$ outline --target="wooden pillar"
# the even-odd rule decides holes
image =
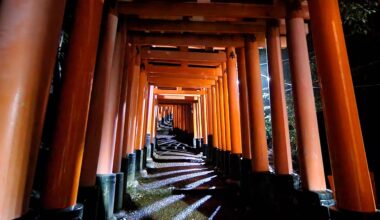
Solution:
[[[143,142],[142,140],[143,134],[143,127],[145,112],[145,100],[146,102],[145,92],[147,85],[147,74],[144,68],[141,68],[139,83],[138,99],[137,106],[135,106],[137,119],[136,120],[136,126],[134,132],[134,134],[136,137],[134,145],[134,149],[137,150],[142,150],[142,146]],[[165,115],[165,110],[163,113],[163,118]]]
[[[296,8],[289,13],[286,21],[288,46],[289,50],[290,64],[292,76],[292,85],[296,118],[298,150],[301,174],[302,184],[303,189],[314,191],[322,191],[326,190],[325,176],[323,166],[321,147],[319,138],[318,123],[316,114],[315,103],[309,60],[307,44],[306,39],[304,19],[298,15],[300,15]]]
[[[197,118],[197,110],[196,103],[193,103],[192,105],[193,121],[194,135],[194,139],[198,138],[198,133]]]
[[[213,135],[213,113],[212,96],[212,89],[210,88],[208,88],[206,89],[207,93],[207,107],[208,123],[208,135]]]
[[[135,134],[136,124],[136,108],[138,100],[139,83],[140,77],[140,64],[141,62],[139,48],[136,51],[136,48],[132,48],[132,57],[131,64],[128,70],[128,74],[132,74],[131,85],[128,89],[129,99],[127,108],[128,108],[127,114],[128,118],[127,117],[128,121],[126,121],[127,125],[125,128],[125,138],[123,143],[125,151],[122,155],[126,156],[134,153]]]
[[[201,105],[202,105],[200,97],[199,96],[197,104],[198,112],[197,110],[198,115],[197,120],[198,118],[198,127],[199,125],[198,134],[198,138],[201,139],[203,138],[203,128],[202,124],[203,118]]]
[[[218,126],[219,122],[218,117],[217,111],[218,113],[217,103],[216,86],[212,86],[211,91],[212,95],[213,115],[213,145],[215,148],[219,148],[219,131]]]
[[[280,40],[279,25],[277,21],[268,22],[267,31],[268,63],[268,66],[270,78],[270,90],[271,112],[272,129],[273,147],[274,161],[276,174],[283,175],[287,175],[293,172],[292,166],[291,149],[289,136],[288,119],[286,107],[284,84],[283,67],[282,61]]]
[[[253,36],[246,38],[245,43],[246,72],[247,74],[247,87],[249,102],[249,120],[250,126],[251,146],[252,168],[252,172],[268,172],[269,170],[268,152],[266,134],[264,115],[264,110],[262,90],[262,86],[260,66],[258,44],[255,37]]]
[[[157,122],[156,117],[157,119],[157,100],[155,94],[153,97],[153,104],[154,108],[152,114],[153,114],[152,118],[151,137],[151,143],[155,143],[156,134]],[[152,150],[153,152],[153,149]]]
[[[208,129],[207,124],[208,120],[207,109],[207,96],[205,95],[201,95],[201,103],[202,121],[202,130],[203,142],[206,146],[208,143]],[[207,91],[204,89],[202,89],[202,91]]]
[[[146,136],[148,141],[146,142],[148,149],[149,147],[148,154],[148,159],[150,159],[150,150],[151,150],[149,145],[150,145],[152,138],[153,116],[154,118],[154,86],[152,85],[148,85],[149,87],[149,91],[148,108],[146,128]],[[173,128],[174,126],[174,121],[173,123]]]
[[[114,82],[111,76],[112,60],[115,43],[118,18],[113,10],[110,8],[105,17],[106,21],[106,25],[103,31],[103,37],[99,47],[97,62],[95,71],[93,91],[92,90],[90,109],[86,134],[85,149],[83,155],[83,161],[80,182],[80,186],[94,186],[95,184],[97,173],[111,173],[113,165],[111,159],[111,150],[113,158],[113,134],[114,120],[116,110],[114,102],[116,102],[115,98],[108,99],[110,98],[112,93],[111,82]]]
[[[242,135],[242,157],[246,159],[251,159],[251,143],[250,130],[249,121],[250,123],[249,111],[247,83],[247,78],[245,58],[245,53],[244,48],[240,48],[236,50],[237,54],[238,68],[240,99],[239,98],[240,104],[241,129]]]
[[[40,141],[51,80],[52,78],[65,5],[65,1],[54,2],[46,0],[26,1],[2,0],[0,6],[0,67],[0,122],[0,154],[2,158],[0,162],[0,219],[13,219],[19,217],[27,211]]]
[[[313,40],[316,56],[318,72],[320,81],[326,128],[334,182],[336,193],[337,208],[344,210],[363,212],[375,212],[376,208],[368,168],[362,135],[358,114],[350,69],[339,10],[338,0],[308,0],[312,24],[312,28]]]
[[[117,119],[116,137],[115,146],[115,151],[113,167],[113,172],[118,174],[121,170],[121,164],[123,153],[123,146],[124,132],[126,117],[127,92],[128,86],[128,73],[125,68],[126,52],[127,49],[126,44],[126,35],[127,33],[125,20],[121,25],[121,30],[120,31],[123,35],[122,39],[123,43],[120,47],[115,46],[115,50],[119,50],[120,56],[120,60],[119,58],[117,64],[113,65],[112,73],[117,71],[116,67],[121,69],[118,71],[123,71],[123,75],[121,80],[121,88],[119,98],[118,112]]]
[[[228,82],[226,66],[226,63],[223,63],[222,66],[222,70],[223,86],[224,104],[223,102],[224,107],[225,123],[226,129],[225,127],[226,132],[225,133],[226,147],[227,151],[231,152],[231,125],[230,114],[229,99]]]
[[[241,154],[242,152],[241,136],[240,119],[240,113],[239,94],[238,81],[237,64],[236,57],[235,48],[231,47],[227,47],[227,70],[228,82],[229,102],[231,130],[231,154]]]
[[[216,97],[217,111],[216,111],[218,118],[218,137],[219,149],[221,150],[225,150],[224,147],[225,147],[224,142],[225,144],[224,139],[225,131],[223,130],[224,124],[222,120],[225,118],[222,118],[222,109],[220,104],[220,100],[221,92],[220,93],[219,79],[217,83],[216,81],[215,89],[216,93]]]
[[[217,84],[217,91],[218,103],[219,121],[219,130],[221,135],[219,136],[220,142],[219,142],[221,149],[221,150],[226,151],[226,144],[225,139],[226,135],[225,124],[224,103],[223,94],[224,96],[223,89],[223,85],[222,78],[219,78]]]

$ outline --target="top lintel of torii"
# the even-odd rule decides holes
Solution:
[[[138,18],[147,19],[160,19],[177,20],[188,19],[192,21],[237,21],[253,19],[284,19],[286,16],[286,4],[281,0],[266,1],[260,0],[253,0],[249,1],[245,0],[236,0],[224,1],[218,0],[217,2],[211,1],[188,2],[175,0],[167,1],[148,0],[142,1],[134,1],[118,0],[118,13],[129,16],[138,16]],[[305,19],[309,19],[309,14],[307,2],[303,0],[302,5],[302,15]],[[262,2],[270,2],[265,4]]]

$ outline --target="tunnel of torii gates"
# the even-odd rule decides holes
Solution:
[[[144,169],[144,164],[152,160],[151,153],[154,149],[157,125],[164,120],[173,121],[173,132],[178,135],[193,134],[194,146],[201,149],[208,162],[232,178],[243,179],[240,169],[249,171],[254,180],[247,188],[260,187],[260,181],[267,181],[268,177],[285,184],[292,181],[292,167],[281,53],[281,47],[287,47],[289,52],[297,131],[297,141],[302,191],[321,201],[332,193],[326,188],[312,84],[306,35],[312,34],[319,76],[333,180],[335,205],[329,208],[332,219],[349,213],[357,218],[364,216],[377,216],[375,198],[367,163],[337,0],[279,1],[226,2],[136,1],[77,0],[75,6],[71,33],[63,70],[64,74],[51,146],[41,199],[44,216],[49,219],[60,219],[82,211],[83,205],[77,201],[78,193],[88,194],[98,184],[105,201],[105,213],[109,216],[124,208],[123,197],[127,195],[125,185],[134,186],[136,170]],[[40,143],[49,92],[66,1],[36,0],[17,1],[1,0],[0,13],[0,219],[12,219],[27,215],[37,156]],[[268,50],[274,162],[274,171],[270,173],[265,126],[259,56],[259,47]],[[116,183],[119,187],[108,194],[104,192]]]

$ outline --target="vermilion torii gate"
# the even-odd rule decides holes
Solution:
[[[159,122],[170,120],[177,134],[193,134],[196,148],[202,149],[207,161],[227,178],[239,181],[248,181],[244,188],[252,199],[265,195],[266,190],[285,194],[293,190],[293,173],[285,96],[281,48],[286,43],[289,52],[297,130],[298,157],[300,162],[302,189],[296,189],[303,201],[300,207],[310,211],[305,218],[328,210],[319,203],[332,198],[326,187],[314,100],[306,37],[309,21],[316,55],[335,193],[335,206],[329,207],[331,219],[347,219],[349,215],[357,219],[376,218],[377,212],[359,120],[337,0],[280,1],[276,0],[266,4],[255,2],[213,2],[151,1],[77,0],[74,7],[72,28],[63,70],[63,78],[55,121],[42,194],[40,215],[42,219],[76,219],[84,209],[86,219],[109,219],[127,207],[128,187],[135,186],[139,175],[151,158]],[[0,219],[13,219],[27,215],[48,97],[49,86],[52,78],[61,27],[63,22],[66,1],[30,0],[21,1],[3,0],[0,5],[0,156]],[[268,149],[265,128],[259,54],[259,48],[265,48],[268,52],[274,162],[274,172],[269,172]],[[98,208],[92,198],[98,189],[104,204]],[[94,212],[99,208],[100,212],[96,218]]]

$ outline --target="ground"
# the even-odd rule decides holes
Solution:
[[[139,179],[139,186],[130,189],[130,193],[135,206],[133,210],[128,212],[127,219],[222,219],[233,219],[238,212],[231,200],[236,193],[232,188],[225,185],[224,179],[217,174],[213,167],[207,166],[202,158],[202,154],[198,154],[190,152],[191,147],[175,140],[174,136],[164,135],[159,135],[157,149],[153,155],[154,161],[148,163],[147,174],[142,173]]]

